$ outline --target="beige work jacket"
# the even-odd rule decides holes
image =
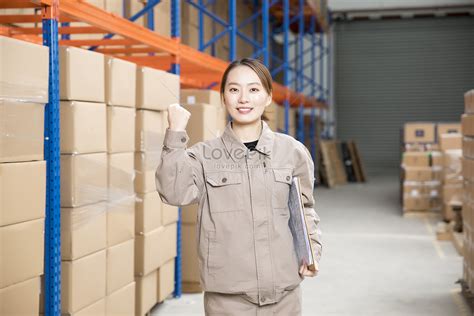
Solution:
[[[264,305],[279,302],[286,292],[298,286],[302,279],[298,274],[299,267],[289,226],[288,195],[293,175],[300,178],[306,217],[312,244],[319,263],[322,247],[318,225],[320,219],[313,208],[314,165],[306,146],[289,136],[271,131],[266,122],[262,121],[262,132],[255,151],[249,151],[234,133],[230,121],[221,136],[208,141],[200,142],[187,149],[188,136],[185,131],[166,131],[161,159],[156,172],[156,186],[163,202],[178,206],[199,203],[197,223],[197,243],[201,280],[204,291],[244,295],[249,300],[260,305]]]

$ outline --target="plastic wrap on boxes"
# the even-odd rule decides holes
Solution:
[[[135,144],[137,152],[160,151],[162,149],[165,133],[168,126],[167,115],[167,111],[160,111],[138,110],[136,113],[136,123],[135,127],[136,129],[135,138],[136,136]]]
[[[107,179],[107,153],[95,153],[93,154],[69,155],[61,155],[61,207],[76,207],[106,201],[108,196]]]
[[[113,246],[120,243],[124,242],[133,238],[135,234],[135,195],[131,196],[127,196],[111,201],[107,201],[107,247]],[[162,212],[157,211],[158,215]]]
[[[48,87],[49,65],[49,48],[45,46],[35,44],[7,37],[0,36],[0,67],[1,71],[0,86],[0,100],[7,100],[15,102],[39,103],[44,104],[48,102]]]
[[[62,260],[75,260],[106,248],[106,202],[93,204],[75,208],[61,208],[61,252]]]
[[[108,154],[108,200],[111,201],[122,199],[122,198],[134,195],[134,181],[135,177],[134,160],[134,152],[124,153]]]
[[[44,104],[0,99],[0,162],[14,162],[43,160],[44,134]]]
[[[155,179],[155,175],[156,169],[161,158],[161,149],[160,151],[148,152],[139,152],[135,153],[135,192],[140,193],[156,192]]]

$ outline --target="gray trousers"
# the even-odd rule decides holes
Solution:
[[[220,315],[230,316],[300,316],[302,312],[302,300],[301,289],[299,285],[293,290],[287,293],[278,303],[262,306],[252,303],[244,298],[240,295],[224,294],[209,292],[204,292],[204,300],[205,316],[222,316]]]

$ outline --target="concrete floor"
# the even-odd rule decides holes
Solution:
[[[450,242],[437,242],[434,236],[434,231],[439,218],[432,216],[416,216],[402,217],[398,199],[398,176],[371,178],[367,184],[350,184],[333,189],[317,188],[316,193],[317,211],[321,218],[321,229],[323,233],[323,255],[320,264],[321,271],[316,278],[307,278],[303,283],[303,315],[334,316],[355,315],[370,316],[375,315],[392,316],[464,316],[471,315],[460,294],[460,286],[454,283],[462,276],[462,258],[458,255]],[[152,316],[174,315],[178,316],[193,315],[204,315],[202,299],[203,295],[185,295],[178,299],[170,299],[155,307]]]

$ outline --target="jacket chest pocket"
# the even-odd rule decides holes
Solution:
[[[273,208],[277,208],[279,209],[288,207],[289,192],[292,181],[292,168],[274,168],[273,170],[274,182],[272,194],[272,198]]]
[[[244,200],[242,183],[243,177],[241,172],[230,172],[222,171],[220,172],[212,172],[206,174],[207,189],[210,208],[211,213],[229,212],[236,211],[242,211],[244,207]]]

